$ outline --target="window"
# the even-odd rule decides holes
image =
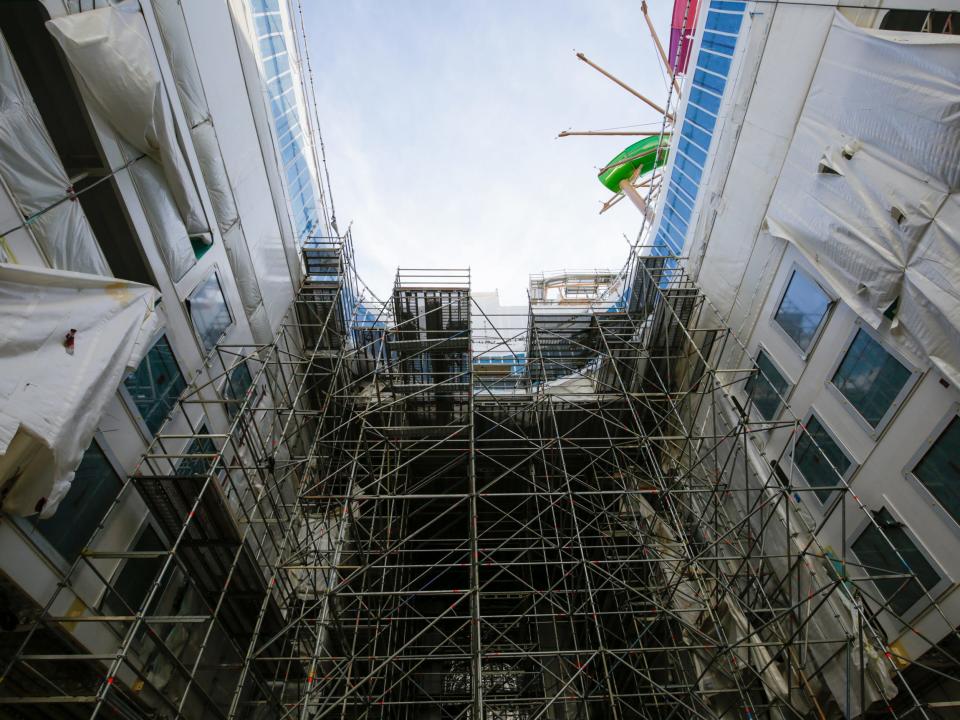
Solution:
[[[873,429],[878,429],[904,390],[912,374],[910,369],[882,347],[868,332],[860,327],[830,382]]]
[[[211,437],[195,437],[191,441],[186,451],[185,455],[197,455],[198,457],[183,457],[176,466],[175,475],[181,477],[194,476],[206,476],[210,469],[214,459],[210,457],[199,457],[201,455],[212,455],[218,451]],[[208,428],[204,424],[199,431],[199,435],[204,436],[209,434]]]
[[[955,416],[913,469],[913,475],[926,488],[949,515],[960,524],[960,417]]]
[[[774,317],[775,321],[799,348],[805,353],[810,350],[817,335],[822,326],[832,301],[821,287],[804,273],[799,271],[794,271],[790,279]]]
[[[806,430],[797,440],[794,455],[794,463],[808,485],[813,489],[814,493],[821,502],[825,502],[840,483],[840,477],[845,477],[853,467],[853,462],[835,441],[827,429],[814,414],[806,424]]]
[[[752,401],[761,417],[765,420],[773,420],[778,413],[782,404],[781,397],[785,397],[790,388],[790,384],[775,366],[765,351],[759,350],[755,365],[756,372],[752,373],[745,385],[745,391],[748,397]]]
[[[210,353],[232,323],[232,319],[225,301],[217,272],[213,272],[203,283],[196,288],[187,300],[187,307],[195,328],[205,352]]]
[[[153,555],[128,558],[111,583],[111,588],[104,602],[119,615],[128,615],[130,610],[135,611],[139,610],[158,574],[163,564],[166,547],[153,527],[147,525],[135,543],[130,547],[130,551],[141,553],[157,553]]]
[[[229,401],[226,406],[227,414],[231,420],[237,415],[245,399],[247,392],[253,381],[247,363],[244,361],[232,369],[229,373],[223,391],[224,398]]]
[[[886,540],[874,524],[869,524],[851,546],[864,571],[872,580],[883,599],[888,603],[891,610],[898,615],[903,615],[919,600],[924,596],[924,591],[934,588],[941,580],[938,573],[911,539],[903,525],[896,520],[888,510],[882,509],[873,516],[886,535]],[[891,545],[898,551],[906,563],[907,568],[892,550]],[[906,577],[912,573],[915,577]]]
[[[86,451],[68,492],[61,501],[54,515],[50,518],[37,520],[34,526],[54,548],[69,562],[73,562],[91,538],[97,526],[103,518],[121,488],[121,479],[95,439]]]
[[[134,371],[125,378],[124,384],[150,432],[155,434],[163,424],[186,385],[166,336],[161,336]]]

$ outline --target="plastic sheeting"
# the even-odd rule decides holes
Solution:
[[[47,27],[62,47],[72,67],[81,78],[102,115],[125,140],[160,164],[187,229],[192,236],[210,231],[192,177],[178,141],[170,107],[145,22],[136,3],[126,3],[119,6],[102,8],[56,18],[47,22]]]
[[[70,181],[4,39],[0,35],[0,173],[24,216],[30,218],[39,213],[29,224],[47,260],[55,268],[110,276],[111,272],[102,254],[79,201],[73,199],[50,206],[68,196]]]
[[[180,280],[197,261],[187,230],[181,218],[160,166],[150,158],[144,158],[130,166],[130,174],[136,185],[146,218],[168,270],[175,281]]]
[[[223,234],[223,238],[229,261],[234,274],[240,296],[246,313],[250,316],[262,303],[262,298],[255,271],[244,236],[239,224],[237,224],[232,228]]]
[[[36,512],[49,518],[70,487],[74,473],[91,441],[102,414],[127,371],[137,365],[149,348],[149,343],[161,322],[154,308],[160,293],[150,286],[91,275],[0,264],[0,495],[3,511],[27,516]],[[65,336],[74,329],[73,347],[68,347]]]
[[[838,13],[835,17],[768,212],[768,232],[793,244],[813,263],[848,305],[875,328],[882,322],[884,312],[899,298],[899,308],[892,330],[908,350],[926,357],[955,384],[960,384],[960,204],[957,194],[960,172],[960,38],[944,35],[871,31],[855,27]]]
[[[208,108],[188,29],[178,0],[154,0],[153,7],[178,91],[204,178],[221,232],[225,232],[235,224],[239,217]]]

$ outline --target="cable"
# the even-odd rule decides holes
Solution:
[[[119,172],[127,169],[134,163],[146,157],[146,154],[142,154],[105,175],[78,191],[74,191],[72,185],[68,186],[68,193],[62,198],[30,215],[20,224],[10,228],[0,233],[0,237],[4,237],[9,234],[17,230],[25,228],[34,223],[36,219],[43,215],[47,212],[67,201],[75,200],[84,193],[113,177]]]

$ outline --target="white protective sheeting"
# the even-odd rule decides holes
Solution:
[[[70,181],[4,39],[0,35],[0,173],[24,216],[31,218],[30,226],[48,261],[55,268],[110,276],[111,272],[104,259],[79,201],[72,199],[50,206],[68,196]]]
[[[877,328],[885,311],[899,297],[899,311],[892,330],[909,351],[928,358],[955,383],[960,383],[960,205],[957,194],[960,183],[960,37],[942,35],[872,31],[857,28],[837,12],[767,215],[768,232],[797,246],[842,297],[866,321]]]
[[[62,47],[72,67],[81,78],[101,114],[125,140],[160,164],[187,229],[191,235],[199,235],[209,231],[192,176],[177,139],[175,126],[156,58],[139,5],[135,2],[58,17],[47,22],[47,27]]]
[[[188,29],[178,0],[154,0],[153,7],[178,91],[204,178],[221,232],[225,232],[237,222],[238,214],[207,104]]]
[[[229,261],[234,274],[238,289],[245,311],[249,317],[262,303],[262,298],[255,271],[243,233],[239,223],[223,234],[223,238]]]
[[[137,283],[69,272],[0,264],[0,494],[3,511],[26,516],[40,510],[43,517],[51,516],[73,480],[74,473],[91,441],[104,410],[128,370],[136,366],[149,348],[148,344],[161,322],[154,307],[160,295],[155,288]],[[74,348],[68,348],[64,338],[75,329]]]
[[[130,166],[130,175],[136,185],[146,218],[168,270],[175,281],[180,280],[197,261],[187,230],[179,213],[160,166],[147,156]]]

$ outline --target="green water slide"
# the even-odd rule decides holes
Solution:
[[[613,192],[620,192],[620,181],[629,179],[639,167],[641,176],[664,164],[667,159],[667,148],[665,144],[658,155],[657,149],[661,140],[660,136],[654,135],[645,138],[629,146],[610,161],[604,170],[599,173],[598,178],[603,185]]]

